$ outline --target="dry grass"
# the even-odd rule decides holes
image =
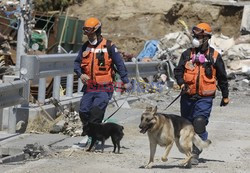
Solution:
[[[29,120],[28,125],[26,131],[26,132],[30,133],[28,132],[41,132],[48,133],[53,125],[55,123],[47,119],[42,115],[41,114],[39,115],[33,119]]]
[[[28,133],[34,132],[41,133],[49,133],[52,128],[52,126],[62,119],[63,117],[64,116],[59,116],[58,118],[53,121],[48,120],[48,119],[41,114],[39,115],[33,119],[29,120],[28,125],[26,131]]]

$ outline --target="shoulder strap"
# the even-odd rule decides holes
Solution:
[[[108,53],[110,58],[112,57],[112,53],[111,49],[112,45],[112,41],[111,40],[107,40],[106,45]],[[118,72],[117,68],[114,63],[112,63],[113,70],[114,70],[116,74]]]
[[[209,47],[209,51],[208,56],[209,60],[213,63],[211,64],[214,65],[218,56],[219,53],[217,53],[219,52],[214,49],[215,48]]]
[[[184,61],[187,62],[185,61],[189,61],[191,56],[193,52],[191,51],[193,51],[192,48],[190,48],[186,50],[185,57]]]
[[[219,52],[215,50],[214,51],[213,56],[214,60],[216,60],[218,56]]]
[[[83,53],[86,49],[88,45],[88,41],[87,41],[83,44],[82,49],[82,51]]]
[[[107,40],[106,45],[109,56],[110,57],[112,57],[112,53],[111,49],[112,45],[112,41],[111,40]]]
[[[112,48],[112,41],[111,40],[107,40],[106,45],[109,56],[111,57],[112,55],[111,46]],[[87,41],[83,44],[82,49],[82,51],[83,53],[86,49],[88,45],[88,41]]]

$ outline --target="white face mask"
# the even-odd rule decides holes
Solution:
[[[97,43],[97,39],[95,39],[92,41],[88,40],[91,45],[96,45]]]
[[[196,48],[200,47],[200,45],[201,45],[199,40],[196,38],[195,37],[192,41],[192,45]]]

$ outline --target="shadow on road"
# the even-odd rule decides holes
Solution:
[[[199,158],[199,163],[213,162],[226,162],[222,160],[219,160],[209,159]],[[174,159],[181,160],[184,158],[171,158]]]
[[[177,165],[155,165],[151,167],[153,168],[152,169],[156,168],[163,169],[168,169],[177,168],[181,168],[185,169],[185,167]],[[145,166],[141,166],[138,168],[143,169],[147,169],[143,167]]]
[[[177,165],[155,165],[151,167],[154,168],[165,169],[178,168],[183,169],[187,169],[191,168],[192,167],[188,167],[182,166],[177,164]],[[226,161],[220,160],[208,159],[200,158],[199,161],[199,163],[214,162],[224,162]],[[198,165],[196,166],[192,166],[193,169],[194,168],[208,168],[205,166]],[[183,158],[173,158],[171,159],[179,160],[183,160]],[[145,167],[143,166],[138,167],[142,169]],[[175,162],[177,161],[173,161]],[[172,164],[174,162],[171,163]]]
[[[206,159],[200,158],[199,161],[199,163],[214,162],[226,162],[222,160]]]

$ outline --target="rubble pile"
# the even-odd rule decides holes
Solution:
[[[75,111],[71,112],[67,109],[68,108],[64,109],[63,114],[61,114],[61,120],[60,120],[51,127],[50,133],[61,133],[65,135],[68,135],[73,137],[78,136],[80,136],[82,131],[82,124],[79,117],[78,112]]]
[[[201,1],[176,1],[170,1],[160,0],[156,1],[148,0],[141,1],[141,0],[128,1],[120,0],[112,0],[103,2],[99,0],[83,0],[81,6],[77,5],[71,6],[69,12],[70,15],[78,17],[83,20],[90,16],[94,16],[101,20],[103,26],[102,31],[104,36],[114,42],[120,51],[135,55],[137,56],[140,51],[147,40],[155,39],[160,40],[167,33],[172,33],[180,30],[183,26],[177,21],[180,19],[185,21],[189,27],[191,27],[201,22],[207,22],[214,26],[214,31],[217,32],[222,33],[228,36],[234,36],[240,29],[243,8],[228,6],[210,5]],[[95,10],[88,8],[94,4],[95,4]],[[114,9],[109,12],[105,9]]]
[[[66,107],[61,107],[61,105],[57,105],[58,112],[57,117],[55,120],[51,120],[47,118],[48,117],[42,115],[38,116],[34,119],[30,120],[26,129],[26,132],[33,133],[41,134],[42,133],[54,133],[67,135],[72,136],[80,136],[82,132],[82,124],[79,117],[78,112]],[[20,128],[21,124],[17,126],[18,130]]]
[[[44,157],[49,156],[52,152],[52,151],[49,146],[45,146],[45,145],[43,146],[39,145],[36,143],[32,144],[28,144],[24,147],[23,152],[24,152],[24,156],[25,160],[33,160],[40,159]]]
[[[215,35],[211,40],[211,45],[221,52],[221,54],[227,68],[229,82],[231,91],[243,91],[250,90],[250,35],[244,35],[240,36],[236,39],[224,36],[222,34],[220,35]]]
[[[80,118],[78,112],[74,111],[75,112],[71,112],[66,109],[67,110],[64,110],[65,117],[64,118],[67,124],[66,128],[64,129],[63,134],[65,134],[71,136],[80,136],[82,131],[82,124],[80,120]]]
[[[230,81],[230,90],[237,91],[242,91],[249,90],[250,88],[250,35],[242,35],[237,38],[232,38],[225,36],[222,34],[216,34],[212,36],[210,42],[210,46],[214,48],[221,53],[223,59],[228,73],[228,78]],[[136,59],[146,62],[153,61],[166,62],[166,68],[168,80],[174,81],[173,72],[175,66],[176,66],[183,51],[192,46],[191,41],[190,33],[186,31],[181,31],[177,32],[166,34],[162,39],[160,39],[155,52],[154,51],[154,56],[147,56],[148,53],[139,53],[145,55]],[[142,51],[147,52],[147,49],[145,45],[144,50]],[[149,50],[152,50],[152,47],[148,47]],[[148,42],[145,44],[150,45]]]

